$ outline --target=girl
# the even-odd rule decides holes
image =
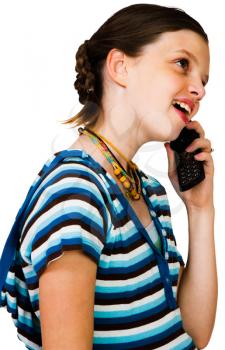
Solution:
[[[166,349],[187,350],[204,348],[209,342],[215,319],[217,299],[217,277],[214,238],[213,166],[211,143],[205,136],[202,126],[196,121],[190,122],[196,114],[204,95],[209,73],[209,51],[207,35],[197,21],[180,9],[149,4],[135,4],[122,9],[109,18],[93,35],[80,46],[76,54],[76,66],[77,76],[74,85],[79,95],[79,100],[84,106],[78,114],[64,123],[79,125],[79,136],[69,149],[58,152],[47,160],[31,187],[17,216],[2,254],[1,265],[1,306],[6,306],[12,317],[18,332],[18,337],[28,349],[60,350],[121,349]],[[157,179],[141,171],[132,159],[142,145],[151,141],[160,141],[165,143],[168,159],[168,175],[177,193],[183,201],[187,210],[189,229],[189,247],[186,267],[178,249],[172,228],[170,207],[165,189]],[[179,191],[174,152],[167,141],[175,140],[185,126],[198,132],[200,136],[186,150],[192,152],[199,148],[203,151],[194,157],[204,163],[205,179],[187,191]]]

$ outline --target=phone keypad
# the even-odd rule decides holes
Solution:
[[[203,165],[201,161],[197,161],[194,157],[194,154],[198,153],[200,151],[194,152],[185,152],[179,153],[177,160],[177,170],[180,187],[181,191],[184,191],[194,186],[192,185],[199,183],[205,176],[204,177],[204,172]]]

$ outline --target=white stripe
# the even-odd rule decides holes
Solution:
[[[141,255],[147,251],[149,251],[150,248],[146,242],[137,248],[125,254],[124,253],[120,253],[112,255],[108,255],[102,254],[101,256],[101,260],[105,261],[103,262],[107,262],[122,261],[126,261],[128,262],[133,259],[139,256],[141,257]]]
[[[35,276],[36,278],[36,273],[35,275],[33,269],[32,265],[28,264],[30,265],[25,266],[22,268],[25,276],[27,277],[25,278],[29,278],[28,279],[33,277]]]
[[[82,229],[76,225],[69,225],[71,226],[66,226],[51,234],[47,241],[45,241],[42,245],[37,248],[31,253],[32,261],[40,261],[43,257],[43,252],[47,252],[48,248],[54,246],[55,246],[60,242],[62,238],[65,239],[68,237],[69,236],[67,235],[72,233],[72,236],[77,237],[81,237],[81,241],[82,240],[86,239],[92,242],[91,246],[98,247],[100,251],[103,247],[103,246],[102,242],[95,236],[89,232],[83,229]]]
[[[36,289],[29,290],[30,297],[32,301],[33,303],[34,301],[35,300],[39,298],[35,298],[38,296],[39,288],[34,288]]]
[[[163,346],[158,347],[160,348],[156,348],[153,350],[165,350],[172,349],[176,346],[180,344],[186,340],[188,339],[192,340],[191,339],[188,335],[189,334],[185,333],[181,335],[177,338]],[[193,349],[195,350],[197,348]]]
[[[22,317],[28,319],[32,324],[32,318],[33,320],[31,313],[29,311],[25,311],[25,310],[18,306],[17,308],[18,310],[19,320],[21,316]]]
[[[7,290],[6,292],[2,292],[3,294],[4,296],[5,294],[6,300],[9,300],[9,304],[7,301],[7,304],[13,305],[13,309],[15,307],[16,303],[16,298],[11,296]]]
[[[25,337],[20,334],[18,334],[18,338],[25,344],[29,346],[29,348],[33,349],[34,350],[40,350],[43,348],[41,347],[40,347],[34,343],[30,341]]]
[[[168,202],[167,195],[165,194],[161,194],[163,195],[159,195],[158,198],[159,202],[163,202],[162,201]]]
[[[99,312],[106,312],[106,313],[110,311],[125,311],[133,309],[137,307],[137,306],[141,307],[141,306],[151,302],[152,303],[156,302],[159,299],[164,295],[164,289],[161,289],[161,290],[155,293],[154,294],[143,298],[132,302],[128,304],[124,304],[102,305],[96,305],[94,306],[94,310]]]
[[[117,241],[125,241],[127,240],[134,235],[134,231],[137,231],[137,228],[131,218],[129,221],[122,226],[115,228],[113,225],[110,232],[110,236],[108,238],[107,242],[109,243]]]
[[[163,224],[168,224],[166,226],[172,227],[171,226],[171,217],[168,215],[160,215],[159,217],[161,221]]]
[[[21,289],[28,291],[27,290],[27,284],[23,281],[17,277],[16,278],[15,272],[13,272],[9,270],[7,274],[7,278],[6,279],[7,283],[9,283],[11,285],[19,285]],[[11,282],[13,283],[10,283]]]
[[[154,278],[154,275],[158,273],[159,273],[159,271],[158,266],[154,266],[151,270],[149,270],[142,274],[136,277],[124,280],[96,280],[96,286],[107,287],[122,287],[132,285],[138,283],[142,281],[149,281],[149,278]]]

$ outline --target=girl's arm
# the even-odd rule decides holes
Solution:
[[[40,310],[42,341],[43,350],[91,350],[93,347],[93,326],[94,298],[96,279],[97,264],[80,250],[75,250],[71,251],[67,251],[58,259],[50,263],[40,277],[39,282]]]
[[[184,269],[177,294],[177,301],[180,307],[185,330],[190,334],[199,348],[203,348],[209,343],[215,320],[218,289],[215,248],[214,235],[214,215],[215,215],[213,195],[214,163],[211,154],[211,141],[205,138],[205,133],[200,123],[196,121],[186,124],[186,128],[194,129],[201,135],[190,144],[186,151],[193,152],[200,148],[201,152],[194,156],[198,160],[203,162],[205,175],[205,179],[197,185],[186,191],[180,191],[178,183],[177,168],[174,151],[170,148],[169,143],[165,143],[168,159],[168,175],[175,190],[183,201],[187,209],[189,229],[189,243],[187,264],[185,269]]]
[[[218,289],[216,261],[214,235],[214,206],[207,207],[209,208],[195,209],[188,209],[189,237],[189,244],[187,264],[182,274],[177,295],[177,301],[180,308],[184,327],[188,334],[192,337],[196,344],[200,349],[206,347],[210,339],[214,325],[216,313]]]

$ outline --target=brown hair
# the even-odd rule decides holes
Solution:
[[[199,23],[181,9],[173,7],[169,7],[153,4],[134,4],[121,9],[115,13],[93,34],[91,38],[80,45],[76,54],[76,63],[75,70],[77,73],[74,85],[79,95],[79,102],[84,105],[80,112],[71,118],[61,123],[64,124],[75,124],[74,126],[84,125],[91,128],[94,126],[98,119],[101,108],[101,103],[103,92],[103,84],[102,69],[108,54],[112,48],[116,48],[120,50],[130,57],[138,57],[143,47],[148,44],[155,42],[162,33],[186,29],[192,30],[197,33],[208,43],[208,39],[207,35]]]

